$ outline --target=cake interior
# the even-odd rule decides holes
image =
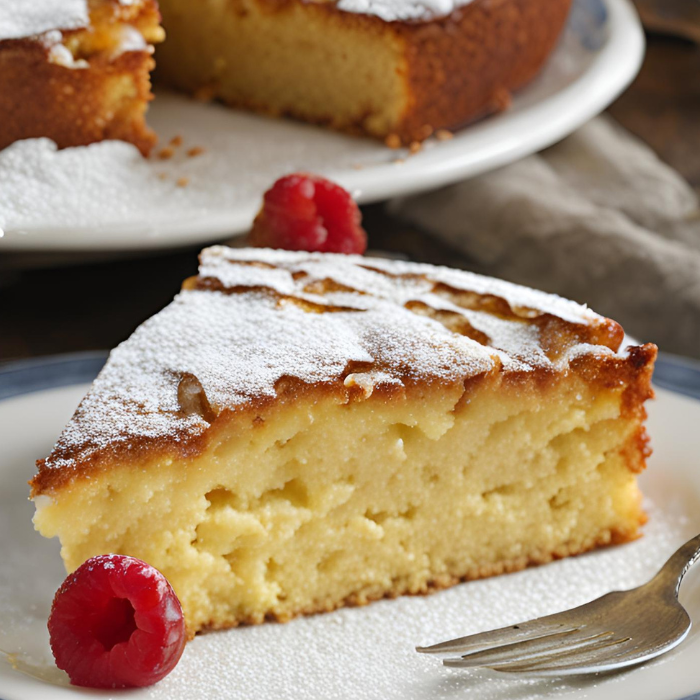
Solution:
[[[147,50],[149,45],[160,43],[165,37],[165,33],[160,24],[157,6],[149,0],[122,3],[111,0],[89,0],[88,5],[91,25],[87,28],[65,32],[62,38],[62,44],[70,53],[73,61],[94,61],[108,63],[126,52],[136,50]]]
[[[634,471],[643,467],[644,451],[639,412],[625,410],[624,388],[619,382],[607,387],[570,372],[541,380],[490,374],[475,386],[424,386],[390,397],[377,392],[350,401],[333,392],[312,391],[301,397],[292,392],[272,405],[217,424],[206,450],[189,458],[158,456],[134,466],[123,464],[72,482],[55,502],[49,495],[36,496],[35,526],[46,536],[60,535],[65,566],[72,571],[90,556],[106,552],[127,553],[151,563],[166,575],[183,603],[190,635],[203,628],[288,619],[296,614],[330,610],[344,604],[361,604],[382,596],[425,592],[460,580],[490,576],[636,537],[644,519]]]
[[[328,8],[312,3],[291,2],[281,3],[245,0],[223,3],[218,0],[203,0],[195,5],[189,0],[162,0],[160,4],[169,39],[158,50],[156,77],[165,83],[205,98],[217,98],[228,104],[274,115],[287,115],[340,129],[364,131],[382,137],[396,125],[407,106],[408,96],[399,77],[406,69],[401,38],[387,27],[380,31],[371,21],[374,31],[367,30],[368,18],[349,13],[329,12]]]

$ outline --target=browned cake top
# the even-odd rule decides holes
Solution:
[[[127,19],[138,14],[143,6],[153,5],[153,0],[3,0],[0,4],[0,41],[11,39],[42,38],[46,33],[58,31],[72,31],[88,27],[96,18],[100,19],[110,17]]]
[[[122,6],[126,8],[141,4],[140,0],[3,0],[0,4],[0,41],[7,39],[20,39],[40,35],[53,30],[73,30],[87,27],[90,22],[90,14],[103,6]],[[318,2],[333,2],[340,9],[347,12],[374,15],[386,21],[417,20],[448,15],[460,6],[468,4],[474,0],[314,0]]]
[[[82,469],[88,463],[143,444],[183,443],[202,434],[221,411],[233,411],[274,400],[284,381],[300,386],[327,386],[370,393],[420,384],[451,384],[496,370],[507,374],[539,372],[551,373],[564,369],[575,355],[614,355],[624,335],[618,325],[573,302],[494,279],[446,268],[367,257],[214,247],[202,252],[199,275],[187,281],[175,301],[140,327],[114,351],[47,460],[41,464],[43,490],[48,472]]]

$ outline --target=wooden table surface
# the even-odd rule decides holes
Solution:
[[[183,279],[195,273],[197,247],[169,254],[76,266],[15,272],[0,269],[0,361],[71,352],[110,348],[126,338],[136,326],[168,303],[177,292]],[[700,46],[680,40],[651,35],[644,65],[636,81],[610,109],[613,116],[648,143],[700,191]],[[364,208],[365,224],[372,248],[399,251],[417,260],[469,267],[469,261],[435,241],[388,218],[379,204]]]

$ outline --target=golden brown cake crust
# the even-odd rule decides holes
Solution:
[[[132,142],[146,156],[156,141],[156,136],[146,125],[144,116],[147,105],[151,98],[150,72],[154,65],[151,47],[144,42],[143,50],[116,51],[112,44],[119,41],[118,31],[125,26],[144,31],[151,38],[159,36],[159,14],[155,0],[148,0],[124,6],[115,0],[101,0],[91,3],[91,28],[87,29],[56,30],[40,36],[0,41],[0,149],[20,139],[46,137],[55,141],[59,148],[85,145],[106,139],[118,139]],[[54,53],[58,45],[63,53]]]
[[[423,24],[399,23],[395,29],[403,36],[406,43],[407,70],[406,79],[412,102],[397,132],[403,142],[423,139],[439,128],[455,129],[479,117],[505,109],[510,103],[510,94],[526,84],[537,75],[556,44],[569,12],[572,0],[478,0],[455,11],[448,17]]]
[[[359,257],[216,247],[203,251],[199,276],[188,280],[176,301],[142,327],[114,353],[50,455],[37,463],[39,470],[32,482],[32,496],[53,492],[96,471],[167,456],[189,459],[205,451],[220,431],[235,425],[246,431],[300,398],[348,403],[371,394],[373,401],[420,400],[421,394],[437,387],[460,388],[464,401],[485,382],[496,382],[506,391],[542,391],[571,372],[589,384],[615,390],[623,387],[622,414],[644,420],[644,401],[652,395],[650,382],[657,348],[649,344],[619,352],[623,334],[619,325],[569,301],[499,281],[445,268]],[[627,464],[632,471],[642,471],[648,450],[642,426],[628,447]]]

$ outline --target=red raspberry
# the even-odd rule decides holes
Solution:
[[[51,647],[58,667],[66,671],[74,685],[97,688],[119,688],[148,686],[162,679],[176,666],[183,652],[186,640],[184,619],[180,603],[169,583],[159,571],[142,561],[123,555],[101,555],[88,560],[65,579],[55,596],[48,622]]]
[[[296,173],[278,179],[265,194],[262,208],[255,219],[249,240],[252,246],[351,254],[363,254],[367,245],[366,233],[362,227],[360,210],[348,192],[335,183],[315,175]]]

